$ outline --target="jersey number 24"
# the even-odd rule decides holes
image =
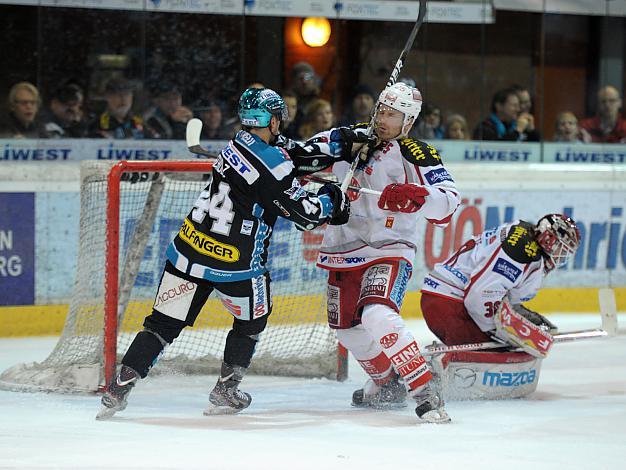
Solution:
[[[228,236],[231,229],[232,222],[235,216],[233,209],[232,211],[233,203],[229,196],[230,186],[225,182],[220,182],[218,188],[218,192],[211,196],[210,191],[204,190],[196,201],[192,213],[193,222],[202,223],[207,215],[213,220],[210,231],[223,235]]]

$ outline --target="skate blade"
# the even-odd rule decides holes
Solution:
[[[435,409],[429,411],[425,413],[421,416],[419,418],[423,421],[427,423],[438,424],[450,423],[451,419],[445,410],[441,409]]]
[[[99,421],[107,420],[113,417],[118,410],[104,406],[102,406],[101,410],[98,412],[95,419]]]
[[[375,403],[356,403],[352,402],[351,405],[356,408],[366,409],[385,410],[395,410],[405,408],[408,406],[407,402],[379,404]]]
[[[242,411],[244,409],[238,409],[228,406],[222,406],[210,404],[203,412],[203,415],[207,416],[222,415],[231,415],[236,414]]]

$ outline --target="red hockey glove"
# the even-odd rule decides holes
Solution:
[[[410,213],[418,211],[425,202],[425,196],[430,195],[426,188],[412,184],[392,184],[385,187],[379,199],[378,204],[379,208],[396,212]]]

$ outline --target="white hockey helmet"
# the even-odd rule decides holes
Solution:
[[[397,82],[383,90],[379,96],[375,109],[377,110],[381,104],[385,105],[400,112],[404,113],[404,117],[401,134],[397,137],[406,137],[409,131],[411,126],[416,120],[422,108],[422,96],[419,90],[402,82]]]
[[[569,257],[575,253],[580,243],[580,232],[574,221],[569,217],[559,214],[547,214],[540,219],[537,224],[537,242],[540,246],[542,250],[544,259],[545,271],[547,273],[551,271],[556,267],[563,266],[567,261]]]

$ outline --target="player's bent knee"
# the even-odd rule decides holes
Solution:
[[[153,310],[152,314],[147,317],[144,321],[144,328],[149,331],[154,333],[164,340],[168,343],[172,343],[179,335],[180,333],[187,324],[183,321],[179,320],[163,314],[155,310]]]
[[[265,330],[269,315],[264,315],[264,316],[247,321],[235,319],[233,323],[233,330],[239,334],[251,337],[257,337],[254,339],[258,339],[258,336]]]
[[[386,331],[390,329],[397,330],[402,329],[404,325],[401,317],[394,309],[384,304],[376,303],[365,305],[362,312],[361,321],[364,328],[373,335],[376,336],[375,332]]]

